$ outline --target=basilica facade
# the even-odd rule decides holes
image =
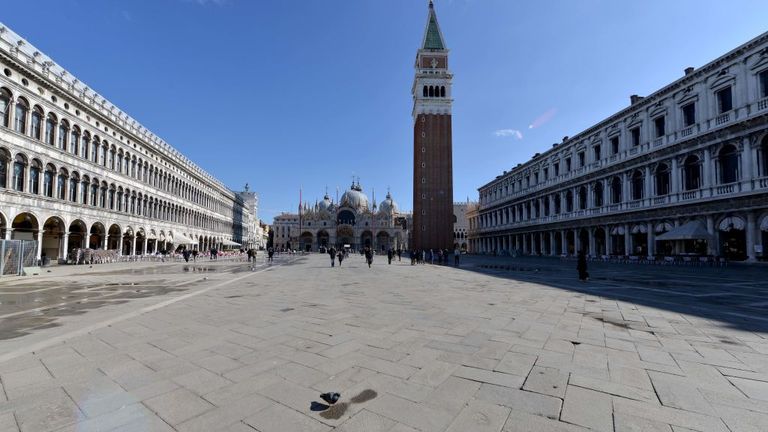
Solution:
[[[46,256],[51,262],[66,259],[71,249],[95,249],[112,250],[124,255],[140,255],[165,250],[237,247],[251,243],[255,205],[233,191],[62,68],[8,28],[0,25],[0,184],[0,238],[7,240],[24,240],[36,242],[37,261]]]
[[[280,250],[320,251],[332,246],[359,251],[366,247],[371,247],[383,253],[389,249],[407,249],[411,214],[401,213],[389,192],[380,204],[369,200],[358,181],[354,182],[335,203],[327,194],[313,205],[302,202],[299,213],[284,213],[274,218],[273,227],[273,247]]]
[[[506,253],[514,250],[525,254],[568,255],[583,251],[593,256],[617,255],[651,260],[698,257],[697,259],[765,260],[768,243],[768,33],[764,33],[698,69],[687,68],[682,77],[646,97],[632,96],[628,107],[581,132],[535,154],[533,158],[500,174],[479,188],[479,207],[470,213],[470,249],[482,253]]]

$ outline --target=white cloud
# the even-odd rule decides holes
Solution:
[[[514,137],[519,140],[523,139],[523,135],[522,134],[519,130],[513,129],[502,129],[495,131],[494,135],[495,134],[498,137]]]

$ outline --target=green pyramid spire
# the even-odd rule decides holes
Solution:
[[[444,50],[445,46],[439,28],[436,15],[432,1],[429,2],[429,21],[427,27],[426,36],[425,34],[423,49]]]

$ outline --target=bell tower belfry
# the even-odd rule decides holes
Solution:
[[[413,249],[453,249],[453,221],[452,138],[451,110],[452,106],[452,75],[448,67],[448,50],[438,23],[433,2],[430,0],[426,27],[421,46],[417,53],[415,68],[415,76],[412,92],[414,104],[412,113],[414,122],[413,220],[412,237]]]

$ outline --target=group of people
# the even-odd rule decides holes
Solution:
[[[330,257],[331,263],[331,267],[335,267],[335,263],[338,258],[339,265],[341,268],[343,260],[347,257],[348,253],[345,249],[341,249],[337,251],[335,247],[331,246],[327,251]]]
[[[410,251],[411,265],[421,264],[425,264],[425,263],[446,265],[448,264],[451,253],[448,249],[428,249],[430,250],[423,249],[423,250]],[[461,252],[459,248],[455,248],[453,252],[454,260],[454,266],[459,267],[460,259]]]
[[[198,255],[198,251],[196,250],[192,250],[184,249],[182,253],[183,259],[184,257],[185,262],[189,262],[190,256],[196,263],[196,259]]]

